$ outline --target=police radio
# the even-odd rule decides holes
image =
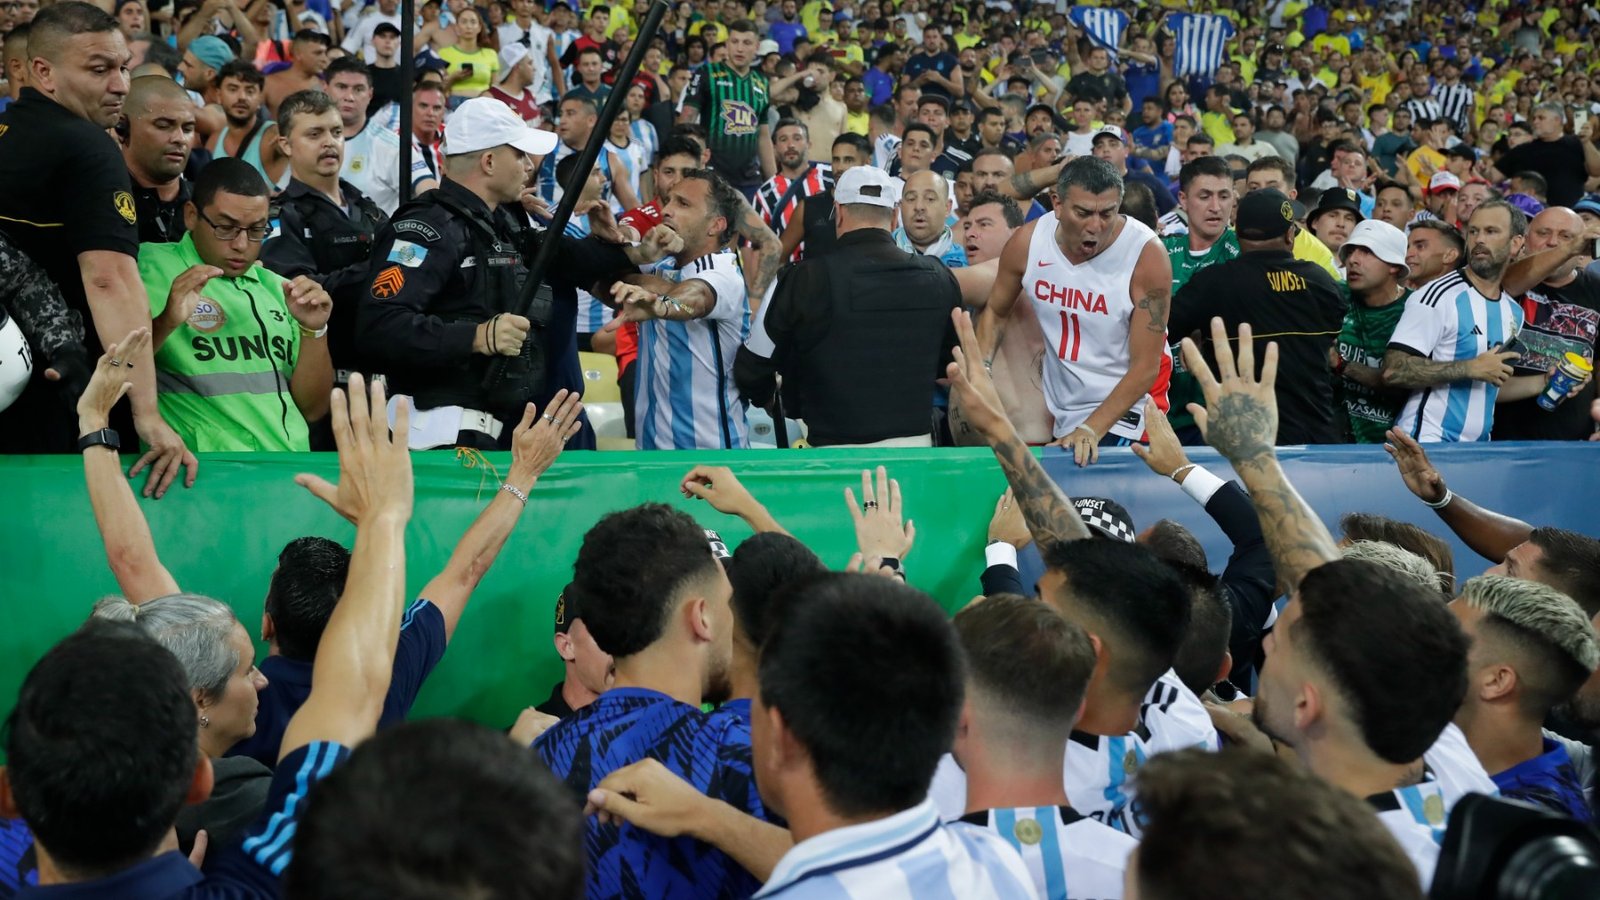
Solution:
[[[496,409],[507,408],[521,411],[527,395],[521,392],[536,378],[542,391],[545,371],[544,349],[541,342],[552,304],[552,295],[545,278],[586,181],[597,162],[603,145],[608,138],[612,124],[624,106],[626,91],[612,91],[607,98],[589,138],[578,157],[546,233],[530,266],[518,301],[508,312],[526,317],[532,325],[519,354],[515,357],[497,356],[491,361],[480,386]],[[668,9],[667,0],[653,0],[627,57],[617,71],[615,84],[629,85],[640,69],[644,56]],[[500,400],[510,397],[510,403],[501,406]],[[529,367],[536,367],[537,374],[529,373]]]

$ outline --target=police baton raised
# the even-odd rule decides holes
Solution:
[[[551,300],[548,289],[540,290],[567,224],[616,118],[624,104],[628,88],[640,68],[644,56],[668,9],[667,0],[653,0],[636,36],[631,51],[618,70],[610,92],[567,184],[563,185],[563,194],[533,261],[515,307],[507,312],[527,317],[533,325],[517,357],[498,356],[492,361],[481,385],[486,395],[508,408],[518,408],[527,397],[508,396],[524,391],[521,386],[543,378],[542,365],[542,347],[535,347],[548,320]]]

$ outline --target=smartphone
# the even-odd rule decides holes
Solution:
[[[470,62],[466,62],[461,64],[461,70],[465,72],[471,74],[474,70],[474,64]]]

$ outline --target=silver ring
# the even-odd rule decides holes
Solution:
[[[555,422],[555,416],[548,414],[544,414],[541,418],[548,422]]]
[[[864,502],[864,509],[869,510],[876,509],[878,505],[877,501],[870,499]]]
[[[110,362],[113,367],[119,367],[124,363],[120,360],[113,358]]]
[[[553,417],[551,421],[553,425],[558,426],[561,424],[562,420],[558,417]]]

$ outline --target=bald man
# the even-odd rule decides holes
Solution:
[[[906,177],[902,188],[899,208],[900,226],[892,233],[897,245],[904,251],[935,257],[952,269],[967,266],[966,251],[953,234],[950,225],[950,184],[942,175],[930,169],[916,172]]]
[[[1529,290],[1521,301],[1526,322],[1517,339],[1522,356],[1513,363],[1516,375],[1543,374],[1560,364],[1567,353],[1575,353],[1593,364],[1600,325],[1600,278],[1582,268],[1585,259],[1574,254],[1541,283]],[[1542,409],[1534,398],[1500,404],[1495,411],[1493,440],[1586,440],[1595,430],[1588,411],[1597,394],[1592,380],[1578,396],[1564,400],[1553,412]],[[1548,250],[1576,246],[1583,236],[1586,225],[1577,213],[1567,207],[1551,206],[1530,220],[1524,256],[1530,256]]]
[[[188,182],[182,178],[196,139],[196,107],[184,88],[165,75],[147,75],[132,80],[122,115],[115,130],[132,181],[140,243],[169,243],[179,241],[185,232],[183,210],[190,193]]]

